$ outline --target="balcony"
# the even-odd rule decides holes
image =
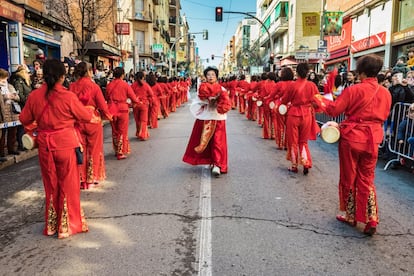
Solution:
[[[137,12],[133,13],[131,18],[128,19],[131,21],[135,21],[148,23],[152,23],[152,13],[151,13],[147,11],[140,11],[142,12]]]
[[[160,25],[160,21],[161,20],[158,19],[154,20],[153,25],[153,30],[156,31],[160,31],[161,23]]]
[[[175,25],[176,23],[176,17],[174,16],[170,16],[169,19],[169,24],[171,25]]]
[[[146,57],[152,57],[153,55],[151,45],[147,44],[144,44],[138,43],[137,48],[139,56]]]
[[[176,7],[176,0],[170,0],[169,2],[169,6],[171,7],[173,7],[171,6]]]
[[[287,17],[279,17],[278,19],[271,23],[271,24],[268,28],[269,32],[272,37],[275,36],[279,36],[288,30],[288,21]],[[265,32],[261,34],[260,39],[260,45],[266,44],[264,43],[267,42],[269,38],[266,32]]]

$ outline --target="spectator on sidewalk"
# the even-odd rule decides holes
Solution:
[[[4,121],[9,123],[19,121],[19,114],[13,111],[12,105],[18,103],[20,100],[19,96],[15,89],[12,85],[8,83],[9,72],[5,70],[0,68],[0,85],[1,93],[3,98],[4,110]],[[9,126],[6,128],[1,128],[2,134],[0,141],[0,157],[6,157],[5,147],[7,143],[7,154],[12,155],[18,155],[19,153],[16,149],[17,126]]]
[[[19,103],[22,109],[24,107],[28,97],[32,90],[30,77],[29,70],[27,66],[23,64],[24,65],[19,65],[15,73],[15,76],[12,84],[18,94],[20,99]],[[24,128],[22,125],[18,125],[17,128],[17,138],[18,148],[16,148],[20,151],[24,151],[25,149],[23,148],[22,137],[24,133]]]

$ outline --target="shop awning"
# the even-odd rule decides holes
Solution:
[[[121,55],[120,50],[108,44],[103,41],[95,41],[93,42],[86,42],[85,48],[86,52],[86,55],[102,56],[105,57],[119,56]]]
[[[281,64],[279,65],[284,66],[296,65],[298,64],[296,60],[294,59],[286,58],[281,60]]]
[[[165,62],[159,62],[161,63],[156,63],[155,66],[160,67],[169,68],[168,64]]]

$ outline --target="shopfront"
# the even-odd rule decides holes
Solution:
[[[357,60],[362,56],[369,54],[376,54],[383,58],[384,64],[384,70],[391,68],[396,61],[390,60],[391,47],[390,42],[392,22],[392,1],[388,1],[382,5],[370,8],[366,8],[362,14],[359,14],[352,19],[352,40],[350,52],[351,52],[350,67],[351,71],[355,69]]]
[[[100,67],[104,69],[112,69],[119,66],[121,54],[120,50],[115,47],[108,44],[103,41],[96,41],[94,42],[87,42],[85,46],[86,54],[84,55],[89,56],[89,61],[94,68]]]
[[[5,0],[0,0],[0,68],[2,68],[13,72],[22,61],[22,57],[20,49],[21,25],[24,21],[24,9],[9,2]]]
[[[59,34],[53,30],[53,28],[39,22],[26,18],[24,26],[22,27],[23,33],[23,49],[25,62],[29,67],[36,58],[36,53],[39,49],[43,51],[46,58],[53,58],[60,59],[61,55],[61,45],[60,38],[56,36]]]
[[[403,55],[407,56],[408,49],[414,47],[414,5],[411,4],[413,0],[402,0],[397,3],[396,7],[395,18],[397,18],[398,22],[397,26],[399,26],[398,30],[392,34],[391,40],[392,46],[392,59],[395,60],[400,56]]]

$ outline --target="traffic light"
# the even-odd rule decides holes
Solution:
[[[269,58],[269,62],[272,66],[274,63],[274,53],[271,53]]]
[[[208,30],[203,30],[203,40],[208,40]]]
[[[211,55],[211,60],[214,60],[214,54]]]
[[[220,22],[222,21],[222,17],[223,11],[222,7],[216,7],[215,10],[215,21]]]

